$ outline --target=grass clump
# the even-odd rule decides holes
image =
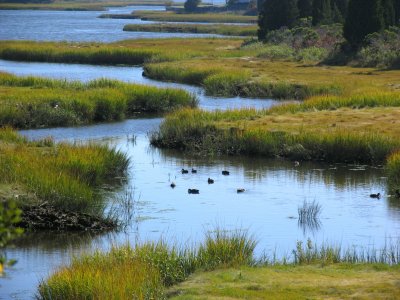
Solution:
[[[191,95],[185,91],[177,89],[153,87],[119,82],[114,80],[101,79],[91,81],[87,83],[75,82],[34,77],[21,77],[0,73],[0,88],[2,92],[0,96],[0,126],[5,125],[21,128],[29,128],[78,125],[96,122],[120,120],[126,118],[132,117],[141,112],[152,113],[160,113],[173,110],[183,106],[197,106],[197,100]]]
[[[25,193],[8,196],[13,197],[18,197],[21,207],[26,208],[33,204],[45,202],[58,209],[87,213],[101,217],[105,206],[103,200],[97,190],[98,186],[107,181],[112,181],[113,177],[124,176],[129,162],[128,158],[121,152],[104,146],[92,144],[84,145],[54,144],[51,139],[45,139],[41,141],[30,142],[18,136],[15,136],[15,132],[8,128],[0,129],[0,182],[7,185],[19,185]]]
[[[320,204],[319,204],[314,200],[315,201],[311,202],[304,201],[302,205],[298,207],[299,222],[302,223],[306,223],[311,224],[316,222],[319,220],[319,216],[322,210],[322,208]]]
[[[43,299],[153,299],[160,299],[163,295],[163,288],[161,279],[157,269],[148,264],[135,255],[135,249],[128,247],[114,248],[108,253],[97,252],[91,255],[85,255],[79,258],[74,258],[70,266],[61,268],[49,278],[39,286],[39,293],[38,298]]]
[[[210,270],[219,267],[235,267],[245,265],[252,265],[254,261],[253,253],[257,243],[253,237],[249,237],[247,231],[240,231],[230,232],[219,229],[207,233],[205,242],[199,248],[197,256],[198,264],[199,265],[206,270]]]
[[[131,24],[125,25],[123,29],[124,31],[145,32],[164,32],[173,33],[177,32],[182,33],[190,33],[213,34],[233,36],[256,36],[257,32],[257,26],[253,25],[245,25],[241,26],[233,25],[216,25],[194,24],[182,24],[160,23],[155,24]]]
[[[251,263],[255,244],[254,240],[245,233],[237,233],[229,234],[223,231],[214,235],[207,234],[205,244],[196,249],[179,249],[175,246],[168,246],[164,241],[143,243],[134,247],[126,246],[111,249],[108,253],[97,252],[93,254],[74,259],[70,266],[64,267],[57,271],[39,286],[39,299],[85,299],[89,298],[102,299],[124,299],[133,297],[137,299],[160,299],[165,298],[165,288],[183,281],[196,270],[241,265]]]
[[[396,190],[400,189],[400,150],[396,152],[392,153],[388,158],[386,162],[386,167],[388,175],[390,185],[394,186]]]

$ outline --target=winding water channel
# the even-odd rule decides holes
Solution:
[[[80,127],[26,130],[20,132],[33,140],[51,135],[58,141],[92,140],[108,144],[127,153],[131,160],[127,180],[110,195],[110,199],[123,197],[128,193],[134,200],[134,220],[125,231],[98,235],[66,233],[31,233],[18,242],[15,248],[7,249],[7,255],[18,260],[17,266],[7,271],[6,278],[0,278],[0,299],[30,299],[34,296],[38,283],[57,267],[69,261],[72,255],[96,249],[107,249],[112,245],[165,238],[183,245],[190,245],[202,240],[204,232],[217,226],[227,229],[248,229],[259,240],[257,256],[264,251],[281,256],[290,254],[297,241],[309,238],[318,243],[327,243],[344,247],[381,248],[388,242],[399,239],[400,225],[400,205],[386,195],[386,178],[383,169],[367,166],[334,164],[302,163],[297,168],[290,161],[248,157],[192,157],[176,151],[155,149],[149,145],[148,132],[156,129],[163,119],[159,117],[124,120],[126,121]],[[15,62],[0,60],[0,70],[19,75],[34,75],[83,81],[103,77],[163,87],[168,86],[183,88],[197,95],[200,101],[200,107],[210,110],[243,107],[269,107],[280,102],[265,99],[221,98],[206,97],[201,88],[180,84],[160,82],[144,78],[140,67],[115,67]],[[298,224],[297,210],[304,200],[318,202],[322,207],[320,222],[314,226],[302,226]],[[198,173],[181,175],[181,167],[198,169]],[[379,192],[384,195],[380,200],[368,198],[371,192]],[[188,195],[187,188],[196,188],[200,190],[200,195]],[[215,184],[207,185],[207,177],[215,178]],[[236,188],[245,188],[246,193],[236,194]],[[225,168],[231,172],[230,176],[220,175]],[[174,190],[169,187],[170,181],[174,181],[177,185]],[[45,12],[55,15],[59,12]]]

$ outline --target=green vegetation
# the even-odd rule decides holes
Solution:
[[[0,182],[2,191],[9,191],[5,196],[2,192],[2,197],[18,199],[18,205],[23,209],[38,203],[46,203],[60,210],[68,210],[80,213],[87,213],[102,216],[104,205],[98,188],[101,184],[118,176],[124,176],[128,163],[128,159],[123,153],[105,146],[90,144],[84,145],[54,144],[52,140],[48,139],[32,142],[28,141],[10,128],[1,128],[0,133]]]
[[[154,87],[123,83],[118,81],[104,79],[94,80],[87,83],[72,82],[34,77],[18,77],[10,74],[0,73],[0,126],[8,125],[17,128],[30,128],[79,125],[96,122],[120,120],[128,117],[132,117],[141,112],[164,112],[173,110],[179,107],[190,106],[196,106],[196,99],[188,93],[182,90],[166,88],[162,89]]]
[[[140,5],[150,5],[164,6],[166,1],[150,0],[140,0],[142,1],[134,0],[135,1],[125,0],[114,1],[106,0],[99,0],[95,1],[77,0],[53,1],[33,1],[25,0],[21,1],[7,0],[2,0],[0,3],[0,9],[24,9],[47,10],[61,10],[84,11],[101,11],[105,10],[105,7],[117,6]]]
[[[390,186],[394,187],[394,191],[400,189],[400,151],[398,151],[389,156],[387,160],[386,168],[388,173],[389,183]]]
[[[224,269],[219,269],[212,272],[197,272],[186,281],[167,290],[167,294],[171,295],[170,299],[178,300],[182,299],[211,299],[215,300],[220,299],[328,299],[397,299],[398,288],[397,284],[400,273],[398,266],[391,267],[380,265],[366,265],[336,264],[322,267],[318,265],[306,265],[302,266],[292,265],[281,265],[255,268],[247,267]]]
[[[177,13],[173,11],[135,11],[130,15],[121,15],[105,14],[99,17],[106,18],[111,18],[115,17],[120,18],[137,18],[143,20],[166,22],[200,22],[223,23],[256,23],[258,17],[254,16],[247,16],[238,14],[230,13],[203,13],[199,14],[193,13]]]
[[[58,270],[39,286],[39,299],[80,299],[95,298],[122,299],[133,295],[134,299],[163,298],[169,297],[181,299],[224,297],[248,297],[272,298],[297,295],[297,291],[306,297],[326,295],[327,286],[334,289],[328,294],[341,296],[346,295],[354,289],[359,293],[362,287],[364,296],[381,295],[394,296],[397,290],[396,281],[399,277],[399,258],[398,245],[379,250],[355,251],[357,250],[342,251],[339,247],[321,246],[313,245],[309,240],[304,247],[302,242],[298,242],[292,258],[288,258],[269,260],[267,256],[256,262],[253,251],[257,242],[244,231],[229,232],[218,229],[206,234],[206,240],[196,249],[180,249],[175,246],[168,246],[165,242],[147,243],[133,247],[129,245],[111,249],[107,254],[99,252],[74,259],[71,264]],[[315,287],[315,281],[322,282]],[[218,279],[218,288],[214,287]]]
[[[170,247],[163,241],[156,243],[147,243],[133,247],[125,246],[118,248],[114,248],[107,254],[98,252],[92,255],[87,255],[80,258],[75,258],[71,265],[63,268],[55,273],[45,282],[39,286],[40,299],[87,299],[88,297],[114,299],[123,299],[134,296],[135,299],[163,298],[165,287],[181,282],[196,270],[206,269],[213,269],[218,267],[237,266],[252,260],[255,241],[244,232],[236,231],[232,233],[222,232],[207,235],[205,244],[200,246],[199,250],[191,249],[179,249],[175,246]]]
[[[124,31],[155,32],[168,32],[173,33],[177,32],[186,33],[195,33],[214,34],[234,36],[255,36],[257,32],[257,27],[254,25],[245,25],[241,26],[233,25],[216,25],[194,24],[184,24],[162,23],[158,23],[154,24],[131,24],[125,25],[123,29]]]
[[[20,228],[16,227],[16,225],[20,220],[21,210],[17,206],[14,200],[8,200],[4,201],[0,199],[0,278],[4,271],[4,267],[11,266],[17,262],[11,259],[7,259],[6,255],[4,254],[3,249],[14,239],[22,234],[23,230]]]

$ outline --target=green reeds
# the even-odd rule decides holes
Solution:
[[[223,13],[203,13],[199,14],[191,13],[178,13],[170,11],[135,11],[131,14],[133,18],[139,18],[143,20],[159,21],[164,22],[201,22],[224,23],[257,23],[257,16],[248,16],[235,14]]]
[[[124,176],[129,161],[125,154],[109,147],[94,144],[82,145],[54,144],[49,140],[34,142],[29,142],[22,138],[13,137],[13,132],[7,129],[0,129],[0,170],[1,182],[21,185],[28,192],[34,195],[37,201],[44,202],[59,209],[90,213],[96,215],[101,215],[104,208],[103,199],[96,189],[100,184],[117,176]],[[21,205],[29,205],[29,203],[21,203]]]
[[[232,121],[236,121],[238,125],[259,118],[264,114],[268,114],[268,110],[260,111],[248,109],[220,112],[207,112],[199,110],[182,110],[168,116],[160,126],[159,130],[152,135],[151,143],[156,146],[179,149],[196,152],[259,155],[270,157],[280,156],[300,160],[321,160],[333,162],[347,162],[380,163],[384,162],[388,154],[395,150],[400,148],[400,144],[397,139],[377,133],[369,132],[353,132],[343,129],[334,129],[324,132],[313,132],[305,129],[293,134],[289,131],[277,131],[267,130],[257,126],[250,128],[241,129],[233,124],[227,128],[223,125]]]
[[[210,270],[219,267],[235,267],[243,265],[251,265],[254,263],[254,259],[253,255],[257,242],[252,236],[249,236],[247,231],[241,230],[237,230],[232,232],[220,229],[218,229],[206,233],[206,238],[204,244],[200,245],[197,256],[198,261],[198,265],[206,270]]]
[[[183,90],[168,88],[163,88],[123,83],[118,81],[104,79],[94,80],[87,83],[75,82],[70,82],[63,80],[46,79],[37,77],[21,77],[0,73],[0,86],[3,92],[0,96],[0,126],[11,126],[17,128],[29,128],[78,125],[104,121],[113,121],[131,117],[140,112],[153,113],[160,113],[170,111],[183,106],[197,106],[196,98]]]
[[[93,254],[74,259],[71,265],[58,270],[39,286],[39,299],[125,299],[129,298],[142,299],[159,299],[164,297],[164,288],[183,281],[196,270],[249,264],[253,262],[253,252],[256,242],[245,232],[239,232],[230,233],[218,230],[206,235],[206,242],[197,249],[186,248],[180,249],[175,246],[168,246],[164,241],[143,243],[134,247],[126,246],[111,249],[108,253],[97,252]]]
[[[257,26],[253,25],[248,26],[226,25],[216,25],[194,24],[182,24],[160,23],[156,24],[131,24],[125,25],[123,29],[124,31],[147,32],[166,32],[173,33],[177,32],[182,33],[193,33],[214,34],[234,36],[257,36]]]
[[[389,182],[390,186],[394,187],[394,190],[400,190],[400,151],[399,151],[392,153],[388,158],[386,162],[386,168],[388,175]]]

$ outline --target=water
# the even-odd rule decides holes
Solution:
[[[143,71],[143,67],[125,67],[99,66],[76,64],[31,63],[27,62],[16,62],[0,60],[0,71],[6,72],[18,75],[25,76],[31,75],[62,79],[87,81],[100,78],[109,78],[129,82],[149,85],[161,87],[171,87],[184,89],[194,94],[199,98],[201,107],[208,110],[219,109],[247,107],[266,108],[283,102],[269,99],[253,99],[237,97],[223,98],[206,96],[203,89],[199,87],[184,84],[180,84],[168,82],[163,82],[152,80],[142,76]]]
[[[131,160],[127,182],[117,190],[117,194],[132,193],[135,203],[134,221],[125,232],[98,235],[66,233],[60,234],[41,232],[28,235],[18,242],[15,248],[7,249],[8,257],[19,259],[16,267],[7,271],[7,278],[0,278],[0,299],[31,299],[35,293],[38,283],[58,267],[69,262],[71,255],[99,248],[107,249],[113,244],[151,240],[158,240],[161,236],[188,245],[202,240],[204,231],[217,225],[227,229],[245,228],[255,235],[259,242],[257,254],[265,250],[271,253],[275,251],[278,256],[290,254],[297,241],[309,238],[319,243],[340,244],[344,247],[351,246],[381,248],[389,238],[395,240],[399,238],[400,226],[400,206],[386,194],[386,177],[382,169],[365,166],[334,165],[310,163],[302,163],[296,168],[292,162],[251,157],[194,157],[174,151],[155,149],[149,145],[147,134],[158,127],[162,119],[158,118],[134,119],[113,123],[71,128],[60,128],[20,131],[24,136],[35,139],[53,135],[56,141],[93,140],[114,146],[128,154]],[[123,25],[136,20],[97,19],[99,12],[0,11],[0,39],[72,40],[77,41],[111,41],[128,38],[172,36],[167,34],[131,33],[122,32]],[[187,85],[159,82],[143,77],[141,67],[118,67],[33,63],[19,63],[0,60],[0,70],[20,75],[34,75],[84,81],[104,77],[150,85],[177,87],[188,90],[199,97],[201,107],[209,110],[248,106],[260,108],[278,104],[273,100],[235,98],[227,99],[207,97],[201,88]],[[318,202],[322,207],[319,227],[299,227],[296,208],[305,200]],[[181,167],[198,169],[198,174],[181,175]],[[132,8],[110,8],[110,13],[128,13]],[[200,190],[200,195],[187,195],[187,188],[196,188]],[[383,196],[380,200],[369,198],[369,193],[381,192]],[[236,194],[236,188],[246,188],[245,194]],[[207,177],[215,179],[215,184],[207,185]],[[230,176],[220,175],[225,168],[231,172]],[[177,184],[175,190],[169,187],[171,180]]]
[[[48,41],[69,41],[82,42],[86,41],[103,42],[112,42],[127,39],[153,38],[186,37],[195,37],[218,36],[207,34],[165,33],[133,32],[126,32],[122,30],[125,24],[137,24],[154,23],[147,21],[142,21],[138,19],[108,19],[98,18],[98,16],[104,13],[129,13],[133,10],[166,10],[161,6],[140,6],[138,7],[116,7],[110,8],[106,11],[56,11],[34,10],[0,10],[0,40],[25,40]]]

